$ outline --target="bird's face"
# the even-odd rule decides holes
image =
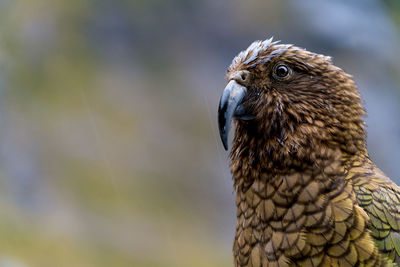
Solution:
[[[287,153],[291,153],[304,145],[315,145],[319,142],[337,144],[347,147],[354,146],[353,142],[364,143],[364,123],[361,117],[364,113],[360,97],[351,76],[333,65],[329,57],[313,53],[291,45],[278,44],[270,39],[262,42],[258,41],[253,43],[247,50],[243,51],[236,56],[228,70],[227,77],[228,84],[224,90],[220,101],[218,114],[220,135],[225,148],[227,149],[227,139],[231,121],[235,119],[237,123],[235,140],[236,146],[257,146],[258,150],[263,149],[269,150],[279,148]]]

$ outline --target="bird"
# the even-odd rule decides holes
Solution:
[[[333,64],[332,58],[289,44],[284,44],[271,38],[263,41],[256,41],[234,58],[226,73],[227,84],[221,96],[218,108],[218,128],[224,148],[228,151],[228,135],[232,121],[235,127],[229,159],[234,188],[237,220],[233,245],[233,256],[234,266],[383,266],[400,266],[400,188],[379,169],[370,159],[366,146],[366,125],[364,119],[366,113],[361,96],[352,76]]]

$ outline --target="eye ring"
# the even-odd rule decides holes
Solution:
[[[292,72],[290,68],[286,65],[282,64],[277,64],[275,68],[274,67],[274,71],[273,75],[275,79],[281,80],[285,80],[290,76]]]

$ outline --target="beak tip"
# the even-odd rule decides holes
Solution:
[[[222,141],[224,149],[226,150],[224,151],[228,151],[228,147],[227,140],[225,137]]]
[[[223,129],[220,128],[220,136],[223,146],[226,151],[228,150],[228,133],[224,130],[226,129],[221,128]]]

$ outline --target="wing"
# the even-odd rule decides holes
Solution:
[[[380,251],[391,261],[400,265],[400,188],[396,185],[380,170],[368,159],[368,163],[359,164],[363,166],[354,166],[350,168],[347,177],[351,182],[355,191],[358,203],[366,212],[370,218],[368,227],[371,231],[371,234]]]

